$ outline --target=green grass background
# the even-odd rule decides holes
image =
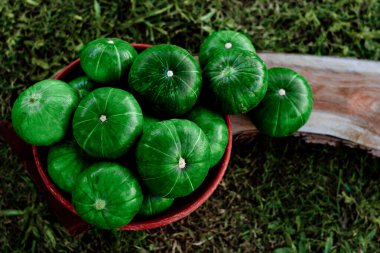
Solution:
[[[260,137],[247,143],[235,145],[229,169],[224,180],[215,193],[199,210],[188,217],[169,226],[151,231],[123,232],[93,230],[76,238],[71,238],[57,222],[36,190],[25,170],[11,153],[8,147],[0,140],[0,252],[75,252],[88,251],[123,252],[127,251],[200,252],[378,252],[380,248],[380,194],[379,161],[362,151],[341,147],[334,148],[320,145],[308,145],[295,138],[274,139]],[[375,0],[278,1],[274,0],[250,1],[187,0],[181,1],[148,0],[144,1],[83,1],[1,0],[0,8],[0,119],[9,119],[11,107],[16,96],[25,88],[42,79],[47,78],[77,57],[81,46],[92,39],[105,36],[122,38],[130,42],[161,43],[174,43],[196,54],[202,41],[212,30],[231,29],[246,33],[252,40],[258,51],[286,52],[319,55],[332,55],[375,60],[380,59],[380,2]]]

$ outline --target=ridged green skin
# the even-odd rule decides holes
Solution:
[[[149,128],[156,123],[160,121],[159,120],[150,116],[149,116],[145,114],[144,117],[144,119],[143,132],[147,131],[148,127]]]
[[[302,76],[291,69],[283,68],[273,68],[268,71],[269,77],[268,81],[269,85],[268,90],[265,97],[258,107],[253,110],[251,114],[256,127],[262,132],[268,135],[277,137],[286,136],[296,131],[306,123],[311,113],[313,105],[312,92],[307,80]],[[279,90],[282,89],[286,91],[285,95],[280,95]]]
[[[80,54],[80,65],[88,77],[97,82],[104,83],[121,80],[137,56],[137,51],[128,43],[120,39],[114,38],[103,38],[94,40],[85,45]]]
[[[80,99],[87,95],[89,92],[93,90],[94,85],[92,81],[86,76],[81,76],[72,80],[68,83],[72,88],[76,90],[78,95]]]
[[[181,115],[190,110],[195,104],[200,94],[202,79],[199,66],[192,55],[182,48],[172,45],[158,45],[147,49],[140,54],[138,56],[133,64],[129,73],[129,86],[132,92],[139,95],[149,108],[158,114],[172,117]],[[169,71],[172,71],[173,75],[171,77]]]
[[[221,115],[207,109],[203,107],[198,106],[191,111],[186,117],[188,119],[196,123],[203,131],[206,135],[209,141],[211,153],[210,154],[210,167],[215,166],[220,160],[223,156],[228,142],[228,128],[224,119]]]
[[[38,146],[48,146],[59,142],[65,135],[71,116],[78,104],[79,99],[77,93],[67,83],[57,80],[43,80],[31,86],[20,94],[16,100],[12,109],[12,120],[13,126],[17,134],[27,143]]]
[[[201,184],[207,175],[210,165],[210,146],[206,136],[202,130],[193,121],[173,119],[156,123],[154,128],[149,128],[148,131],[144,132],[137,146],[136,159],[138,171],[144,183],[153,195],[168,198],[182,197],[190,194]],[[185,167],[180,168],[180,158],[183,158],[185,162]]]
[[[234,49],[238,49],[250,51],[255,53],[255,49],[250,39],[243,34],[235,31],[217,31],[208,36],[202,44],[200,48],[199,56],[199,60],[202,67],[204,67],[211,58],[222,51],[228,51]],[[231,43],[231,47],[226,47],[226,43]]]
[[[148,217],[156,215],[162,213],[171,207],[174,202],[174,198],[163,198],[155,196],[149,194],[144,196],[144,199],[141,207],[139,211],[138,215]]]
[[[75,141],[66,141],[53,147],[49,150],[48,157],[47,165],[48,169],[48,173],[51,178],[56,185],[61,189],[67,192],[71,192],[76,179],[78,178],[81,172],[89,166],[89,162],[85,161],[83,152],[80,148]]]
[[[268,86],[267,81],[268,75],[265,63],[254,53],[247,51],[236,49],[222,52],[214,56],[207,64],[203,72],[206,97],[208,103],[212,105],[215,110],[223,114],[237,114],[247,112],[257,106],[264,97]]]
[[[143,128],[143,115],[140,107],[133,95],[126,91],[114,88],[104,87],[95,90],[83,98],[74,114],[73,123],[73,134],[80,147],[86,151],[90,155],[95,157],[116,158],[126,153],[141,133]],[[102,114],[105,118],[103,122],[102,120]]]
[[[107,162],[102,162],[94,164],[80,175],[74,186],[72,193],[72,201],[75,209],[79,215],[83,220],[100,228],[105,229],[112,229],[120,227],[129,223],[139,211],[141,207],[143,199],[142,191],[138,181],[128,169],[115,163]]]

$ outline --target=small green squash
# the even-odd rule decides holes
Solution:
[[[88,169],[81,173],[73,188],[72,195],[72,201],[75,209],[79,215],[83,220],[100,228],[105,229],[114,229],[127,224],[131,221],[141,208],[143,197],[142,191],[138,181],[134,175],[126,168],[118,164],[109,162],[103,162],[94,164]]]
[[[72,88],[76,90],[78,95],[80,99],[82,98],[86,95],[93,90],[94,86],[93,82],[86,76],[80,76],[72,80],[68,83]]]
[[[249,111],[259,104],[259,102],[263,99],[267,89],[267,69],[265,63],[254,53],[238,49],[221,52],[213,57],[207,64],[203,72],[205,89],[205,94],[204,99],[217,111],[223,114],[235,114],[244,113]]]
[[[144,119],[143,132],[147,131],[147,129],[154,125],[156,123],[160,121],[158,119],[148,115],[144,114]]]
[[[71,140],[56,145],[51,148],[48,153],[48,158],[47,165],[48,173],[51,178],[56,185],[61,189],[67,192],[71,192],[76,179],[78,178],[81,172],[89,166],[89,162],[85,160],[84,153],[76,143],[75,141]]]
[[[311,88],[307,80],[301,75],[291,69],[283,68],[271,68],[268,72],[269,76],[268,83],[269,85],[268,90],[262,102],[251,113],[252,118],[257,128],[262,132],[268,135],[277,137],[286,136],[296,131],[306,123],[311,113],[313,105],[312,92]]]
[[[186,115],[186,118],[196,123],[204,132],[209,140],[211,153],[210,154],[210,167],[215,166],[220,160],[223,156],[228,142],[228,128],[224,119],[221,115],[214,112],[203,107],[199,106],[194,108],[190,113]]]
[[[136,140],[143,130],[143,117],[141,109],[133,95],[126,91],[119,89],[107,87],[103,87],[95,90],[82,99],[74,115],[73,122],[73,134],[80,147],[85,150],[88,154],[95,157],[116,158],[126,153]]]
[[[227,51],[237,49],[246,50],[255,53],[255,49],[250,39],[243,34],[235,31],[216,31],[207,37],[200,47],[199,58],[202,67],[204,67],[211,58],[215,55],[223,51]]]
[[[171,207],[174,202],[174,198],[164,198],[156,196],[153,196],[149,194],[144,196],[144,199],[138,215],[147,217],[154,216],[158,214],[162,213]]]
[[[182,197],[188,195],[198,188],[207,175],[210,165],[210,146],[206,136],[202,130],[194,123],[188,120],[173,119],[155,123],[155,127],[148,128],[143,134],[137,146],[136,156],[137,170],[144,184],[153,195],[168,198]]]
[[[78,104],[79,99],[77,93],[65,82],[57,80],[43,80],[31,86],[21,93],[14,103],[11,114],[13,126],[17,134],[27,143],[38,146],[48,146],[56,143],[63,139],[72,115]]]
[[[130,66],[137,56],[137,52],[129,43],[117,38],[100,38],[87,43],[81,51],[80,56],[80,64],[86,75],[96,82],[105,83],[121,80],[126,74]]]
[[[171,45],[158,45],[147,49],[140,54],[138,56],[133,64],[129,73],[129,84],[130,90],[154,112],[161,116],[169,116],[173,117],[181,115],[187,112],[195,105],[200,94],[202,79],[199,66],[192,55],[185,50],[177,46]]]

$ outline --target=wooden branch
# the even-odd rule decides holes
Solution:
[[[298,72],[307,78],[313,90],[314,106],[313,111],[307,124],[294,135],[302,136],[308,142],[335,145],[339,142],[354,147],[359,147],[367,150],[376,156],[380,156],[380,62],[352,59],[348,58],[326,57],[270,53],[260,53],[260,57],[265,61],[269,68],[274,67],[288,67]],[[240,139],[254,136],[258,131],[250,120],[244,115],[232,116],[233,133]]]

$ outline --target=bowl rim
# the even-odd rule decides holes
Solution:
[[[231,120],[229,115],[225,115],[225,119],[228,129],[228,143],[224,154],[221,160],[218,164],[218,170],[215,176],[210,180],[209,185],[204,192],[201,193],[199,197],[195,199],[195,201],[177,212],[167,215],[164,213],[160,216],[154,217],[150,219],[138,221],[133,221],[128,224],[116,229],[119,230],[143,230],[157,228],[170,224],[187,216],[197,209],[213,194],[223,177],[228,167],[232,149],[232,127]],[[44,168],[40,159],[38,147],[33,145],[32,147],[33,157],[38,172],[44,184],[48,190],[59,203],[73,214],[80,218],[74,208],[73,204],[66,198],[52,181]],[[80,59],[78,58],[65,67],[56,74],[52,79],[60,80],[74,67],[79,64]],[[143,50],[152,46],[153,45],[148,44],[132,43],[131,45],[138,50]]]

